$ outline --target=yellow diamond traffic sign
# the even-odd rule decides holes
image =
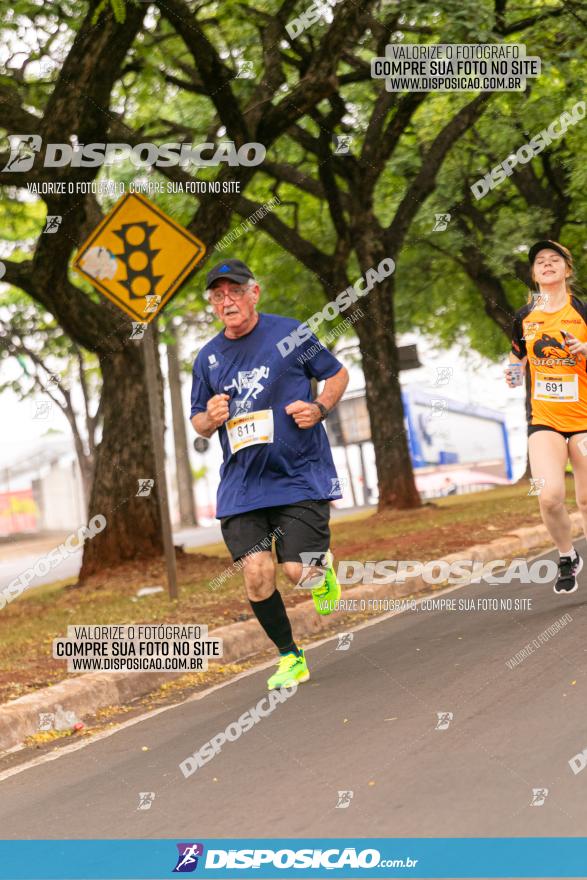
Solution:
[[[73,268],[109,299],[137,321],[148,323],[157,315],[203,258],[206,248],[202,242],[141,194],[131,193],[121,198],[80,248],[73,261]]]

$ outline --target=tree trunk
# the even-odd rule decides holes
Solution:
[[[379,510],[390,508],[407,509],[421,506],[421,500],[415,484],[404,421],[404,413],[399,376],[399,360],[395,337],[393,306],[393,278],[387,278],[359,301],[358,305],[365,313],[365,318],[357,321],[356,326],[359,340],[366,386],[366,396],[375,455],[379,489]]]
[[[70,425],[82,484],[83,505],[88,512],[94,473],[94,454],[90,451],[85,450],[83,441],[79,431],[74,411],[69,404],[64,411],[64,413]],[[93,430],[87,419],[86,424],[88,435]],[[88,445],[90,450],[94,444],[88,438]]]
[[[366,314],[355,325],[359,340],[366,387],[366,397],[375,456],[379,490],[378,510],[389,508],[404,509],[420,507],[422,503],[415,482],[404,420],[404,413],[399,376],[399,358],[395,337],[394,293],[395,285],[394,275],[390,275],[378,283],[355,304]],[[367,201],[363,213],[356,215],[353,231],[353,240],[363,277],[369,269],[376,268],[384,258],[390,259],[390,253],[383,250],[378,239],[378,228]]]
[[[170,394],[176,467],[176,476],[180,516],[180,522],[182,526],[194,526],[198,525],[193,492],[193,482],[188,451],[186,432],[186,423],[181,392],[181,381],[177,335],[176,331],[170,321],[166,330],[175,338],[173,343],[167,345],[167,354],[168,376]]]
[[[95,474],[89,506],[92,515],[102,514],[108,521],[103,531],[85,542],[80,584],[88,576],[106,568],[126,561],[161,556],[163,552],[160,518],[156,491],[158,478],[165,479],[165,474],[156,476],[144,376],[144,363],[142,348],[127,348],[123,351],[99,356],[103,380],[103,435],[96,454]],[[139,486],[144,480],[154,480],[155,484],[148,495],[138,496]]]
[[[77,459],[81,477],[83,498],[85,507],[88,512],[90,511],[89,503],[93,481],[94,472],[93,469],[93,460],[91,456],[82,454],[81,458],[77,453]]]

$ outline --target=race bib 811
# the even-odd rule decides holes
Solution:
[[[254,445],[273,442],[274,433],[273,410],[268,409],[248,413],[231,419],[225,422],[231,451],[233,455],[241,449]]]

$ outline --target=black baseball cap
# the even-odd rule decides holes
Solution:
[[[535,259],[539,251],[546,249],[552,249],[565,259],[565,261],[572,265],[572,258],[569,250],[557,242],[550,240],[541,240],[532,245],[528,253],[528,257],[530,265],[533,265]]]
[[[227,278],[237,283],[245,283],[247,280],[254,279],[254,275],[245,263],[237,259],[228,259],[214,266],[208,273],[206,279],[206,288],[210,288],[215,281],[223,278]]]

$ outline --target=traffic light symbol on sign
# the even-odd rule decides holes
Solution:
[[[119,280],[119,284],[126,288],[131,299],[143,299],[148,295],[155,294],[157,285],[163,276],[154,274],[153,263],[156,256],[160,253],[160,249],[156,249],[151,246],[151,238],[157,227],[143,221],[133,224],[127,223],[112,232],[123,242],[123,251],[114,255],[126,266],[126,279]]]
[[[166,304],[204,257],[206,247],[202,242],[146,198],[137,194],[129,194],[122,197],[78,251],[73,262],[73,267],[104,295],[137,321],[148,323]]]

